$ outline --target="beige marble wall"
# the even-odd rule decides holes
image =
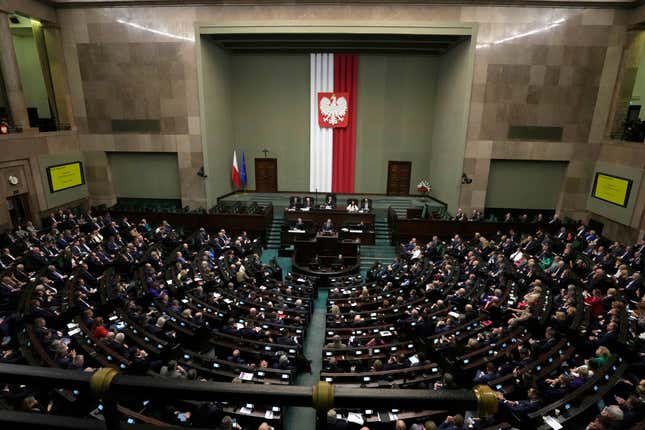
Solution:
[[[474,178],[472,184],[462,186],[460,205],[466,210],[484,207],[490,159],[561,160],[570,162],[559,208],[572,215],[586,212],[585,186],[592,167],[594,150],[588,143],[592,129],[600,130],[600,135],[604,134],[604,127],[598,126],[608,114],[600,108],[606,105],[607,93],[612,94],[611,72],[616,70],[621,57],[614,52],[622,48],[622,36],[625,32],[626,13],[608,9],[558,9],[528,10],[524,15],[520,9],[511,8],[505,13],[494,13],[498,8],[475,8],[472,17],[480,22],[468,135],[463,171]],[[507,140],[510,125],[562,127],[562,142]]]
[[[197,207],[205,206],[204,181],[195,174],[203,164],[199,118],[195,44],[189,39],[194,32],[195,8],[178,8],[152,7],[142,8],[71,9],[58,11],[75,120],[80,136],[81,151],[89,152],[94,174],[89,184],[92,195],[96,192],[97,202],[112,203],[115,198],[105,151],[177,152],[181,183],[182,204]],[[160,120],[160,133],[114,133],[111,128],[112,119]]]
[[[604,142],[608,114],[607,99],[612,97],[627,26],[632,15],[626,10],[542,7],[447,6],[361,4],[309,5],[147,7],[58,9],[73,104],[82,150],[96,153],[118,150],[147,151],[177,151],[182,179],[181,187],[183,203],[197,206],[205,201],[203,182],[194,174],[203,160],[199,116],[195,42],[195,23],[218,23],[224,21],[241,21],[262,24],[296,20],[300,23],[325,20],[361,20],[402,23],[425,22],[463,22],[476,24],[477,44],[464,169],[474,180],[472,184],[461,186],[460,205],[467,210],[484,207],[490,159],[497,158],[570,161],[559,208],[570,213],[584,213],[586,192],[599,146],[588,142]],[[563,129],[563,142],[521,142],[508,140],[508,128],[512,125],[555,126]],[[107,127],[109,120],[124,117],[162,119],[161,134],[114,135]],[[109,178],[98,181],[102,198],[112,199]],[[109,171],[105,156],[95,155],[97,172]]]
[[[0,135],[0,146],[2,150],[0,154],[0,166],[6,167],[19,166],[24,175],[23,185],[27,187],[23,191],[29,192],[30,207],[34,221],[38,223],[45,212],[50,208],[47,202],[40,172],[39,156],[49,154],[72,152],[79,150],[79,141],[78,134],[74,131],[28,134],[18,134]],[[0,230],[3,226],[3,219],[10,219],[5,205],[0,206]]]

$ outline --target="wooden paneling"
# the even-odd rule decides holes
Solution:
[[[256,192],[278,192],[277,181],[277,159],[273,158],[255,158],[255,178]]]
[[[411,170],[411,162],[407,161],[388,161],[388,170],[387,193],[389,195],[394,195],[405,196],[409,195]]]

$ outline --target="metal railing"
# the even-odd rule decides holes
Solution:
[[[0,364],[0,383],[23,384],[34,387],[46,387],[76,390],[88,390],[105,404],[103,412],[106,421],[97,426],[96,421],[70,417],[67,422],[44,414],[40,422],[37,414],[23,414],[11,411],[0,411],[0,423],[30,428],[82,428],[83,421],[88,423],[86,428],[98,428],[117,429],[121,426],[116,400],[142,399],[175,399],[199,401],[220,401],[245,403],[252,399],[254,403],[279,406],[308,407],[316,409],[321,414],[332,408],[351,408],[388,409],[397,408],[410,410],[421,409],[445,410],[449,412],[462,412],[466,410],[476,410],[480,416],[491,416],[497,411],[497,400],[495,394],[489,386],[480,385],[471,390],[464,389],[439,391],[416,389],[402,390],[349,388],[321,382],[312,386],[276,386],[192,381],[120,374],[116,369],[102,368],[92,373],[70,370],[56,369],[24,365]],[[128,424],[127,429],[138,428]]]

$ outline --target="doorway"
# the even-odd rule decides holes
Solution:
[[[407,161],[388,161],[387,195],[402,196],[408,196],[409,194],[411,173],[411,162]]]
[[[255,184],[256,192],[277,192],[277,159],[273,158],[255,158]]]
[[[7,208],[9,212],[12,225],[15,227],[28,221],[31,221],[31,215],[29,205],[29,198],[27,193],[24,193],[8,197],[6,201]]]

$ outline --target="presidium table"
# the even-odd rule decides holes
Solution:
[[[374,244],[374,214],[370,212],[364,213],[352,213],[342,210],[312,209],[308,211],[296,210],[285,210],[285,224],[281,233],[282,246],[294,244],[293,263],[294,272],[317,277],[321,280],[320,285],[324,286],[330,278],[358,273],[360,266],[360,244]],[[330,218],[334,227],[334,232],[321,232],[320,227]],[[302,224],[299,228],[294,228],[299,219]]]

